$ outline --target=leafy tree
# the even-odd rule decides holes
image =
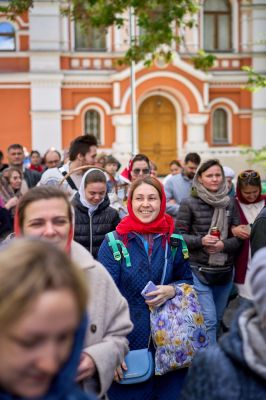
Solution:
[[[252,92],[255,92],[261,89],[266,87],[266,76],[265,76],[254,71],[254,69],[248,66],[244,66],[243,65],[242,70],[246,71],[248,76],[248,80],[247,84],[245,88],[246,89]]]
[[[120,64],[125,63],[129,64],[132,61],[138,62],[144,60],[145,64],[149,65],[159,56],[160,58],[164,57],[166,63],[172,59],[172,44],[181,44],[184,40],[182,32],[187,28],[192,28],[196,23],[196,15],[199,10],[199,4],[198,0],[68,0],[62,0],[60,3],[63,14],[68,15],[75,21],[79,21],[84,30],[88,29],[88,25],[106,29],[111,26],[116,26],[120,28],[128,22],[128,10],[131,9],[136,17],[137,24],[141,33],[138,38],[133,36],[128,49],[120,61]],[[11,18],[28,10],[34,6],[34,0],[11,0],[6,7],[0,7],[0,11],[7,12]],[[214,57],[203,53],[194,56],[194,60],[196,68],[206,70],[212,66],[214,61]]]
[[[196,69],[199,69],[205,72],[206,72],[213,66],[215,61],[217,57],[212,54],[206,54],[204,50],[199,50],[197,53],[197,55],[193,56],[191,59]]]
[[[252,164],[257,164],[263,167],[264,168],[266,168],[266,146],[263,147],[259,149],[255,149],[250,147],[246,147],[248,148],[242,150],[241,152],[243,155],[247,155],[248,157],[247,161],[251,168],[254,165]]]

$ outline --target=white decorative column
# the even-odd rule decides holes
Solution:
[[[265,37],[266,15],[266,2],[253,0],[253,3],[251,27],[252,27],[252,46],[253,56],[252,65],[255,71],[265,76],[266,60],[266,48]],[[266,88],[264,88],[252,93],[252,147],[258,149],[266,145],[266,137],[265,132],[266,122]]]
[[[201,114],[187,114],[184,119],[184,121],[187,126],[187,141],[185,144],[185,152],[197,152],[205,150],[208,148],[208,144],[205,140],[205,126],[209,118],[209,115]]]
[[[112,147],[113,151],[112,152],[115,157],[117,157],[122,164],[127,163],[131,155],[131,115],[119,115],[113,117],[113,124],[115,127],[116,137]]]
[[[38,150],[43,153],[52,146],[61,151],[62,146],[61,98],[61,91],[63,75],[60,71],[60,51],[66,48],[66,32],[65,19],[61,15],[59,2],[49,1],[35,2],[29,14],[30,24],[30,74],[29,74],[31,85],[31,111],[32,133],[32,148]]]
[[[32,148],[37,149],[43,153],[52,146],[59,150],[62,148],[61,133],[62,130],[61,125],[61,86],[62,76],[58,75],[46,77],[47,76],[35,76],[31,80],[31,110],[32,132]]]

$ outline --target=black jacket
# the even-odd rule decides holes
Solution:
[[[32,188],[35,187],[40,180],[41,179],[41,175],[39,172],[28,169],[25,169],[23,172],[23,176],[28,186],[28,188]]]
[[[96,259],[98,252],[99,248],[106,234],[111,231],[115,230],[116,227],[120,220],[118,212],[113,208],[109,206],[110,202],[108,196],[105,197],[104,202],[100,204],[98,208],[93,214],[89,216],[87,208],[80,203],[80,196],[77,192],[72,201],[75,211],[75,223],[74,240],[83,245]]]
[[[266,206],[264,206],[264,207],[256,218],[252,227],[250,239],[251,251],[252,257],[255,253],[255,252],[261,248],[266,246]]]
[[[0,239],[5,238],[12,230],[12,223],[11,214],[7,209],[0,207]]]
[[[211,206],[198,197],[191,196],[183,200],[182,201],[177,216],[176,228],[180,230],[187,244],[190,257],[190,263],[196,265],[208,265],[209,254],[204,249],[202,243],[202,237],[206,235],[210,227],[214,211],[214,207]],[[227,239],[223,240],[224,244],[224,248],[223,252],[227,254],[228,256],[225,266],[233,264],[233,257],[235,253],[241,245],[242,241],[239,239],[234,237],[230,237],[230,231]],[[229,232],[231,225],[240,225],[240,220],[238,210],[234,199],[230,199],[230,202],[226,209],[227,213]]]

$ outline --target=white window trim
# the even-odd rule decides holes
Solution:
[[[239,50],[239,28],[240,24],[239,17],[239,10],[238,1],[236,0],[228,0],[231,4],[232,25],[231,29],[232,38],[232,48],[231,52],[238,52]],[[200,39],[199,37],[200,43],[200,48],[204,49],[204,0],[200,11]],[[213,54],[216,51],[212,51]]]
[[[17,23],[13,21],[9,20],[6,17],[2,16],[4,17],[0,17],[0,23],[5,22],[9,23],[14,29],[15,37],[15,50],[1,50],[1,53],[6,53],[8,52],[13,53],[19,51],[20,51],[19,40],[19,35],[20,37],[19,31],[19,27]]]
[[[95,53],[102,53],[106,54],[106,53],[111,51],[111,44],[112,46],[111,39],[111,28],[109,28],[107,29],[106,38],[106,49],[105,51],[95,50],[83,50],[85,51],[77,50],[75,48],[75,22],[73,21],[70,22],[70,27],[71,47],[71,51],[77,53],[90,53],[88,54]]]
[[[85,132],[85,116],[87,111],[94,110],[98,112],[100,117],[100,143],[97,144],[99,145],[104,145],[105,141],[104,135],[105,129],[104,123],[105,121],[105,115],[103,110],[99,107],[95,105],[90,105],[84,109],[81,115],[82,121],[83,132]]]
[[[219,105],[214,108],[213,109],[211,113],[211,137],[212,145],[221,145],[219,146],[227,145],[231,145],[232,143],[232,136],[233,138],[232,131],[232,113],[230,109],[223,105]],[[224,142],[219,143],[215,142],[214,137],[214,114],[216,110],[221,109],[225,111],[227,115],[227,124],[228,140],[226,143]]]

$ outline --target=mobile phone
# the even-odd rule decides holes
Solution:
[[[145,299],[150,300],[154,298],[156,296],[145,296],[149,293],[154,291],[158,289],[158,287],[151,281],[149,281],[144,288],[141,293],[141,294]]]

